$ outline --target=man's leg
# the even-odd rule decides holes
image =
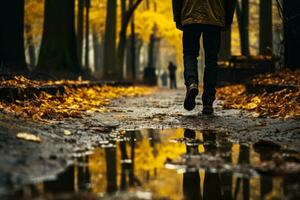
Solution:
[[[201,32],[199,26],[200,25],[189,25],[183,28],[183,42],[184,64],[184,72],[185,84],[187,88],[186,95],[184,102],[184,108],[189,111],[190,111],[194,109],[196,105],[196,98],[198,94],[198,74],[197,57],[199,56],[200,44],[199,39],[200,41]]]
[[[213,103],[215,99],[216,90],[217,78],[217,71],[218,63],[217,65],[218,58],[218,54],[220,49],[221,35],[221,28],[216,26],[204,25],[203,38],[203,42],[205,54],[205,61],[204,82],[204,91],[202,97],[203,105],[206,106],[212,106]]]
[[[187,87],[191,84],[197,84],[198,86],[198,61],[197,59],[199,55],[200,45],[200,39],[201,33],[197,27],[199,25],[188,25],[183,28],[183,39],[184,69],[184,74],[185,84]]]

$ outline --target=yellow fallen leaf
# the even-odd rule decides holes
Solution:
[[[40,137],[30,133],[25,132],[21,132],[17,134],[17,138],[20,139],[29,141],[36,142],[40,143],[42,141]]]
[[[249,103],[242,107],[245,109],[250,110],[256,109],[255,108],[259,105],[257,104],[252,102],[250,103]]]
[[[69,136],[72,135],[71,131],[67,130],[64,130],[64,134],[65,136]]]

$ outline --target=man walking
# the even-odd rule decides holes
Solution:
[[[229,28],[233,20],[233,17],[236,0],[172,0],[173,6],[174,21],[176,22],[176,27],[183,31],[183,44],[184,66],[184,74],[185,84],[187,88],[184,104],[184,108],[189,111],[193,110],[196,104],[195,100],[198,93],[198,64],[197,59],[199,55],[200,45],[200,38],[203,34],[203,45],[205,53],[204,89],[203,96],[202,94],[203,107],[202,114],[213,114],[213,103],[215,99],[216,89],[215,90],[217,79],[217,66],[218,54],[220,49],[221,35],[221,31]]]

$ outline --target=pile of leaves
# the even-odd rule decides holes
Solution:
[[[34,87],[50,85],[64,85],[68,86],[76,84],[86,84],[90,82],[81,80],[81,77],[78,78],[78,80],[66,80],[48,81],[37,81],[28,79],[23,76],[14,76],[13,78],[5,80],[1,80],[0,78],[0,86],[3,87],[15,87],[19,88]]]
[[[252,82],[254,84],[263,84],[265,85],[270,84],[289,85],[300,86],[300,70],[293,71],[288,69],[287,69],[271,74],[261,75],[253,79]]]
[[[46,83],[42,82],[31,80],[28,79],[23,76],[15,76],[14,78],[6,80],[0,80],[1,81],[0,84],[1,87],[15,87],[22,88],[31,87],[35,87],[45,85],[45,84]]]
[[[11,104],[0,100],[0,111],[7,113],[13,114],[16,116],[26,118],[31,118],[37,121],[49,122],[69,117],[82,117],[84,113],[99,112],[103,112],[107,110],[106,106],[114,99],[122,97],[130,97],[148,94],[152,92],[152,89],[145,87],[126,87],[96,86],[87,88],[85,87],[77,89],[65,86],[65,94],[59,94],[53,95],[43,92],[35,99],[21,101],[17,100]],[[23,82],[15,82],[21,79],[10,80],[10,83],[15,86],[26,87],[46,84],[48,85],[51,83],[42,83],[28,80],[23,78]]]
[[[292,90],[284,89],[276,92],[270,93],[265,92],[261,94],[248,94],[245,85],[240,84],[238,85],[233,85],[220,88],[217,91],[217,98],[224,101],[223,107],[227,109],[242,109],[252,111],[254,116],[259,117],[274,117],[283,118],[300,117],[300,87],[296,90]],[[286,70],[273,74],[268,74],[257,78],[252,81],[258,84],[272,84],[293,85],[298,86],[300,78],[300,71],[293,72]]]

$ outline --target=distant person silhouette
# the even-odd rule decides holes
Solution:
[[[171,89],[177,89],[177,85],[176,74],[177,67],[173,62],[169,62],[168,70],[169,70],[170,86]]]
[[[205,53],[205,61],[204,84],[204,91],[202,96],[203,106],[202,114],[213,114],[213,103],[215,99],[217,76],[217,61],[220,48],[221,34],[221,29],[225,30],[229,28],[233,20],[233,17],[236,0],[172,0],[173,6],[174,21],[176,22],[176,27],[183,31],[184,76],[186,88],[187,88],[184,104],[184,108],[189,111],[193,110],[196,105],[195,99],[198,94],[198,66],[197,59],[199,55],[201,34],[203,34],[203,45]]]

